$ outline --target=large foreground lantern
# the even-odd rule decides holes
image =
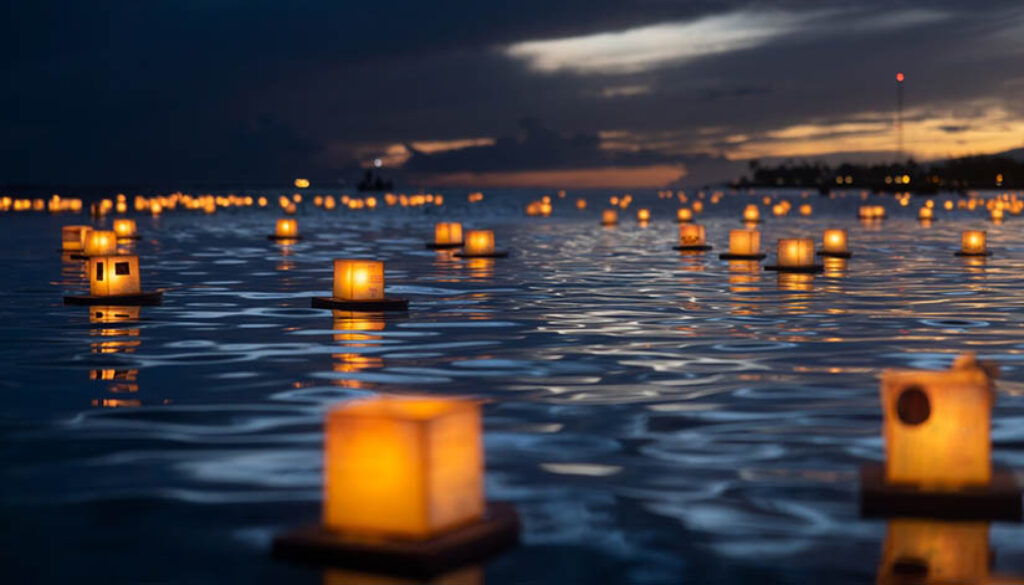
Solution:
[[[91,226],[83,225],[68,225],[62,227],[62,251],[66,252],[77,253],[83,252],[86,240],[88,235],[92,230]]]
[[[433,243],[427,243],[426,247],[430,249],[445,249],[462,247],[463,243],[463,231],[462,224],[457,222],[439,222],[435,224],[435,237]]]
[[[420,396],[385,396],[343,404],[327,413],[324,448],[324,498],[321,524],[281,536],[274,541],[274,554],[390,573],[406,573],[427,577],[485,557],[517,541],[518,519],[512,506],[486,503],[483,483],[484,463],[480,404],[471,400]]]
[[[757,230],[736,229],[730,230],[729,243],[729,252],[720,255],[720,259],[735,260],[759,260],[765,258],[766,254],[761,252],[761,233]]]
[[[682,251],[704,251],[711,250],[713,246],[707,245],[705,227],[700,224],[695,224],[687,223],[679,225],[679,242],[675,249]]]
[[[356,259],[335,259],[334,264],[333,287],[333,297],[314,297],[311,301],[311,307],[318,308],[359,311],[399,311],[408,309],[408,300],[399,298],[389,298],[385,296],[385,287],[384,264],[380,261]]]
[[[275,233],[267,237],[273,241],[282,241],[284,242],[300,240],[301,238],[298,228],[297,220],[293,218],[281,218],[276,221]]]
[[[117,238],[115,232],[104,230],[92,230],[87,235],[84,248],[84,255],[90,257],[116,254],[117,248]]]
[[[1011,473],[993,469],[991,461],[991,411],[995,400],[994,379],[999,372],[995,365],[976,362],[973,353],[966,353],[955,360],[951,369],[946,371],[890,370],[883,371],[880,395],[882,406],[885,447],[885,463],[864,465],[861,472],[862,508],[867,515],[927,515],[964,518],[1021,518],[1021,493]]]
[[[766,269],[784,272],[811,273],[823,271],[823,266],[815,263],[815,255],[814,240],[810,238],[780,238],[777,245],[777,260],[775,265],[764,266]]]
[[[138,255],[107,255],[90,257],[88,264],[90,287],[90,295],[70,295],[64,297],[64,304],[87,305],[112,305],[135,306],[160,304],[162,297],[162,291],[146,292],[142,290]]]
[[[617,214],[616,210],[611,209],[607,209],[602,212],[602,216],[601,223],[604,226],[613,226],[617,224],[618,220]]]
[[[988,256],[992,253],[987,250],[987,243],[986,245],[987,236],[986,232],[982,230],[963,230],[961,234],[961,249],[955,253],[958,256]]]
[[[838,258],[850,258],[852,255],[848,248],[848,232],[844,229],[827,229],[823,231],[822,240],[822,249],[818,254],[825,257]]]
[[[508,251],[500,251],[495,249],[495,238],[493,230],[468,230],[466,233],[462,251],[453,254],[458,257],[469,258],[500,258],[508,256]]]

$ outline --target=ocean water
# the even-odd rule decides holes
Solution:
[[[63,307],[61,295],[87,287],[83,265],[60,257],[60,225],[88,221],[85,216],[0,215],[2,403],[0,414],[0,551],[9,583],[366,583],[362,577],[273,560],[268,551],[273,534],[319,518],[322,424],[325,410],[338,402],[376,393],[414,392],[484,398],[488,498],[515,502],[523,521],[522,545],[456,578],[485,583],[866,583],[875,581],[889,525],[857,516],[857,468],[882,456],[877,375],[886,367],[946,368],[957,353],[970,350],[1003,366],[993,425],[994,458],[1001,465],[1024,470],[1024,250],[1019,217],[994,226],[979,212],[937,210],[938,221],[925,228],[914,219],[919,200],[904,209],[883,198],[891,219],[867,226],[854,218],[860,198],[785,197],[816,207],[812,217],[767,217],[762,229],[770,261],[777,236],[819,236],[824,227],[847,227],[854,257],[812,277],[789,277],[718,259],[748,197],[728,197],[699,216],[716,250],[701,255],[676,252],[675,203],[642,192],[614,229],[597,225],[605,197],[590,195],[586,212],[557,197],[552,218],[523,218],[524,192],[495,192],[476,205],[450,194],[445,208],[325,212],[309,206],[297,215],[305,240],[287,247],[267,240],[277,214],[263,210],[223,211],[211,216],[182,212],[138,218],[144,288],[165,289],[164,303],[119,322],[96,322],[85,307]],[[389,294],[410,299],[406,316],[338,315],[309,307],[308,297],[329,293],[333,258],[365,257],[385,260]],[[465,261],[423,248],[435,221],[448,218],[494,230],[509,259]],[[1024,528],[997,522],[987,529],[996,572],[1024,575]],[[987,228],[993,256],[980,262],[955,257],[961,228]],[[655,220],[640,227],[632,214],[640,206],[651,207]]]

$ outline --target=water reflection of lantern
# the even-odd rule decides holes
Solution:
[[[485,502],[483,478],[484,463],[480,405],[474,401],[451,398],[404,396],[385,396],[342,404],[327,414],[324,445],[324,498],[321,524],[280,536],[274,542],[274,553],[280,556],[323,561],[356,569],[428,578],[490,555],[516,542],[518,533],[518,518],[512,506]]]
[[[602,212],[602,218],[601,223],[605,226],[612,226],[616,225],[618,220],[616,211],[611,209],[607,209]]]
[[[995,400],[994,379],[999,372],[995,365],[977,362],[972,352],[958,356],[948,371],[892,370],[883,371],[880,393],[883,415],[883,432],[885,440],[885,464],[866,464],[861,471],[862,509],[865,514],[935,515],[939,517],[980,518],[1004,517],[1018,519],[1021,515],[1020,491],[1012,474],[992,468],[990,431],[992,406]]]
[[[637,212],[637,218],[638,222],[642,223],[646,223],[650,221],[651,215],[649,209],[644,208],[640,208]]]
[[[389,298],[385,296],[385,286],[384,265],[382,261],[350,259],[335,259],[334,264],[333,287],[333,296],[329,298],[316,297],[311,300],[311,307],[344,310],[387,311],[399,311],[408,309],[408,300],[399,298]]]
[[[757,260],[762,259],[767,255],[761,252],[761,235],[759,230],[734,229],[736,230],[730,230],[729,245],[729,252],[720,255],[720,259],[739,260]]]
[[[84,249],[84,255],[90,257],[116,254],[117,248],[117,239],[116,235],[113,231],[101,230],[92,230],[87,234]]]
[[[428,579],[422,577],[406,576],[383,575],[360,571],[331,567],[324,570],[322,585],[485,585],[485,573],[483,567],[479,564],[473,564],[468,566],[462,567],[433,576]]]
[[[129,219],[115,219],[113,225],[113,230],[116,234],[119,240],[131,240],[138,239],[136,223],[135,220]]]
[[[712,246],[706,244],[706,235],[704,226],[699,224],[679,224],[679,243],[674,249],[684,251],[706,251],[712,249]]]
[[[88,233],[92,231],[92,227],[85,225],[69,225],[62,227],[62,250],[66,252],[83,252]]]
[[[275,241],[292,241],[302,239],[299,234],[297,220],[293,218],[281,218],[276,221],[275,233],[268,236],[268,239]]]
[[[822,265],[815,264],[814,240],[810,238],[783,238],[778,240],[777,253],[777,264],[764,267],[767,269],[788,272],[802,272],[806,273],[819,272],[823,269]]]
[[[497,258],[506,257],[508,252],[495,250],[495,239],[493,230],[470,230],[466,232],[464,244],[462,251],[455,253],[455,256],[466,258]]]
[[[693,212],[688,208],[683,208],[678,209],[677,214],[677,221],[680,223],[687,223],[693,220]]]
[[[958,256],[988,256],[992,253],[987,250],[987,243],[986,245],[987,236],[986,232],[982,230],[963,230],[961,234],[961,249],[955,253]]]
[[[912,583],[949,584],[982,584],[991,582],[989,565],[992,559],[989,543],[989,522],[947,522],[925,519],[894,519],[889,521],[879,567],[877,583],[881,585],[908,585]]]
[[[432,249],[438,249],[457,248],[463,246],[463,233],[462,224],[457,222],[439,222],[435,224],[435,239],[433,243],[426,244],[426,247]]]
[[[745,223],[757,223],[761,221],[759,207],[755,204],[748,204],[744,209],[742,213],[742,221]]]
[[[813,290],[814,278],[813,274],[803,272],[783,271],[779,271],[777,281],[777,285],[779,290],[791,292],[809,292]],[[788,307],[789,312],[798,313],[806,310],[806,305],[800,303],[800,305]],[[809,297],[805,295],[796,297],[799,301]]]
[[[132,255],[91,256],[88,266],[90,282],[90,295],[71,295],[63,297],[65,304],[106,305],[128,305],[132,306],[161,304],[162,291],[144,292],[141,288],[138,256]]]
[[[848,234],[846,229],[827,229],[823,231],[822,242],[822,249],[818,254],[822,256],[836,258],[849,258],[853,256],[848,249]]]

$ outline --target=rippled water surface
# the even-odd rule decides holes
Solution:
[[[815,216],[766,219],[764,242],[786,235],[819,236],[827,226],[848,227],[854,258],[813,277],[788,277],[717,259],[747,197],[723,201],[700,216],[716,250],[689,256],[675,251],[674,202],[638,195],[656,216],[648,227],[638,226],[629,210],[615,229],[598,226],[599,198],[583,213],[557,198],[552,219],[521,218],[522,193],[502,193],[471,207],[454,200],[443,209],[385,209],[372,212],[299,212],[304,241],[287,247],[267,241],[275,213],[257,210],[138,218],[144,287],[166,289],[164,304],[114,322],[97,322],[84,307],[63,307],[60,295],[87,286],[81,263],[61,260],[59,226],[83,217],[1,216],[3,403],[0,425],[2,552],[10,582],[175,583],[321,583],[339,576],[270,559],[271,535],[319,517],[321,421],[328,406],[360,395],[408,391],[485,397],[488,497],[515,502],[524,521],[523,545],[479,568],[485,583],[630,582],[634,583],[873,582],[887,523],[857,518],[857,465],[882,458],[876,376],[885,367],[946,368],[955,353],[969,349],[1004,366],[993,431],[997,462],[1024,470],[1024,386],[1021,382],[1024,248],[1018,217],[996,227],[978,213],[938,211],[939,221],[925,228],[913,219],[915,209],[888,204],[892,218],[875,227],[854,220],[859,198],[813,199]],[[335,257],[370,257],[386,260],[389,293],[411,299],[410,312],[398,318],[310,309],[309,296],[328,294]],[[508,259],[465,261],[422,247],[443,216],[494,229]],[[1024,528],[996,523],[989,532],[999,571],[1024,574]],[[987,228],[994,256],[980,263],[954,257],[960,228]]]

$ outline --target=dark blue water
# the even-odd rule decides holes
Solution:
[[[515,502],[524,521],[523,545],[469,574],[487,583],[873,583],[887,523],[857,518],[857,465],[882,458],[876,375],[885,367],[945,368],[956,353],[969,349],[1004,366],[993,431],[996,462],[1024,470],[1024,289],[1024,250],[1018,217],[993,226],[981,211],[942,212],[929,228],[915,222],[917,202],[903,209],[887,199],[891,220],[869,227],[854,219],[859,197],[807,199],[816,207],[812,217],[768,218],[762,229],[770,255],[779,236],[819,236],[824,227],[848,227],[855,257],[814,277],[790,278],[717,260],[748,197],[728,198],[699,216],[717,250],[700,256],[676,253],[675,203],[642,193],[615,229],[597,225],[603,198],[593,196],[585,213],[556,198],[554,218],[523,218],[524,193],[502,193],[470,207],[453,195],[444,208],[326,212],[310,207],[298,215],[305,241],[288,247],[266,241],[276,213],[254,210],[138,218],[144,287],[166,289],[165,302],[121,323],[91,323],[87,309],[62,306],[61,295],[87,286],[81,263],[61,261],[59,227],[86,217],[15,214],[0,215],[2,406],[0,413],[0,544],[8,583],[342,583],[348,576],[271,560],[269,540],[280,531],[319,518],[321,421],[328,406],[360,395],[409,391],[486,397],[487,497]],[[309,296],[328,294],[335,257],[368,257],[386,260],[389,293],[412,300],[405,318],[341,317],[308,307]],[[422,248],[442,217],[493,230],[511,258],[468,262]],[[995,523],[989,533],[998,571],[1024,574],[1024,528]],[[994,256],[980,263],[952,257],[962,228],[987,228]],[[652,207],[655,221],[642,228],[633,219],[637,206]]]

